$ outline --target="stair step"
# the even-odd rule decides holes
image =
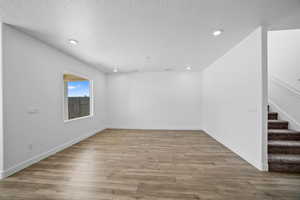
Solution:
[[[278,118],[278,113],[274,112],[269,112],[268,115],[268,119],[271,120],[277,120]]]
[[[268,157],[269,171],[274,172],[300,173],[300,132],[288,129],[288,125],[289,125],[288,121],[278,120],[278,112],[270,112],[270,107],[268,104]]]
[[[268,153],[283,154],[299,154],[300,156],[300,141],[280,141],[276,140],[272,141],[272,140],[268,142]]]
[[[288,129],[288,122],[283,120],[268,120],[268,129]]]
[[[269,171],[278,172],[285,172],[296,173],[300,173],[300,155],[281,154],[269,154],[268,157],[269,167]]]
[[[268,139],[271,140],[289,140],[300,141],[300,132],[288,129],[269,129],[268,132]]]

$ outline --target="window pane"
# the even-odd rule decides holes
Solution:
[[[90,91],[89,80],[86,80],[82,81],[69,81],[68,84],[68,97],[89,97],[90,95]]]
[[[65,93],[65,105],[67,109],[65,107],[65,114],[67,119],[72,119],[80,117],[89,116],[90,114],[90,81],[83,78],[72,75],[64,75]]]

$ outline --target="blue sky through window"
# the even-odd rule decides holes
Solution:
[[[79,97],[90,96],[90,92],[89,90],[90,86],[90,82],[87,80],[85,81],[72,81],[68,82],[68,97]]]

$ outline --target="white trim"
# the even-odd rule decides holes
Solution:
[[[269,171],[269,169],[268,162],[262,164],[262,169],[261,167],[260,171],[265,171],[265,172]]]
[[[66,120],[64,120],[64,123],[72,122],[73,121],[80,120],[84,119],[91,118],[95,115],[92,114],[91,115],[80,117],[75,118]]]
[[[150,126],[152,125],[148,126],[147,125],[143,126],[139,126],[123,125],[109,125],[108,124],[107,129],[122,129],[145,130],[182,130],[180,131],[187,130],[203,130],[202,127],[198,126]]]
[[[0,20],[0,169],[1,171],[4,167],[4,128],[3,124],[4,120],[4,114],[3,107],[4,109],[3,102],[3,81],[3,70],[4,66],[3,61],[3,41],[2,41],[4,36],[3,35],[3,24]]]
[[[94,115],[94,84],[93,79],[92,79],[87,75],[83,75],[80,73],[69,71],[63,71],[62,74],[62,84],[63,82],[64,83],[64,79],[63,79],[65,74],[71,74],[76,76],[81,77],[89,81],[90,105],[90,115],[76,118],[70,119],[64,119],[66,118],[65,107],[65,88],[64,84],[61,85],[63,85],[62,90],[62,94],[63,99],[62,103],[63,115],[63,119],[64,123],[70,122],[74,121],[88,118],[92,118]]]
[[[98,131],[94,131],[86,134],[67,142],[52,149],[48,151],[35,156],[29,159],[19,163],[14,166],[13,166],[6,170],[2,171],[0,171],[0,179],[2,179],[11,175],[21,170],[50,156],[71,146],[100,132],[104,130],[106,128],[102,128],[102,129]]]
[[[269,99],[269,103],[271,107],[274,111],[279,113],[281,119],[283,119],[290,122],[293,127],[295,127],[295,129],[300,130],[300,123],[294,118],[286,112],[278,105],[271,99]]]
[[[261,29],[261,75],[261,85],[262,89],[261,98],[262,102],[261,103],[260,113],[261,117],[260,120],[261,124],[259,125],[261,128],[261,165],[259,169],[262,171],[268,171],[268,47],[268,35],[267,31],[268,27],[262,24]]]
[[[278,78],[274,76],[271,76],[271,81],[280,86],[285,88],[286,89],[300,98],[300,90],[299,90],[296,88]]]

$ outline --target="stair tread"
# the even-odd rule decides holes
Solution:
[[[272,163],[277,163],[294,164],[300,164],[300,155],[294,154],[269,154],[268,157],[268,161]]]
[[[300,173],[300,131],[296,131],[294,130],[288,129],[289,123],[288,121],[278,119],[279,112],[268,112],[268,155],[269,171],[280,172]],[[269,111],[269,105],[267,110]]]
[[[288,121],[282,120],[268,120],[269,123],[288,123]]]
[[[284,147],[300,147],[300,141],[283,140],[282,140],[269,140],[268,144],[269,146]]]
[[[300,132],[298,131],[293,130],[289,129],[268,129],[268,133],[281,134],[300,134]]]

